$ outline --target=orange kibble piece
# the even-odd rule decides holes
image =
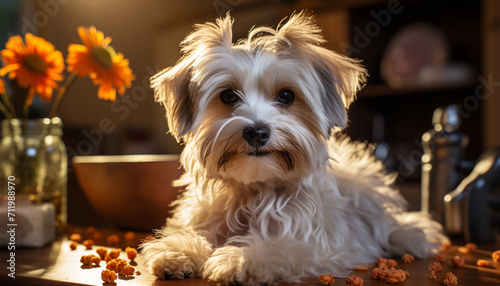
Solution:
[[[438,255],[437,253],[435,260],[439,262],[445,262],[446,260],[446,256],[444,254],[440,253]]]
[[[376,267],[372,270],[371,274],[372,278],[376,280],[385,280],[388,270],[389,269],[383,270],[377,267]]]
[[[458,282],[457,278],[453,273],[449,272],[447,273],[446,273],[443,279],[443,284],[449,286],[453,286],[458,284]]]
[[[396,260],[392,259],[388,259],[387,262],[387,266],[390,267],[396,267],[398,263],[397,262]]]
[[[111,271],[116,271],[117,267],[117,263],[118,264],[116,260],[113,259],[108,262],[107,261],[106,268],[106,269],[113,270]]]
[[[131,231],[127,231],[125,234],[125,240],[127,243],[131,243],[134,242],[135,238],[136,237],[135,232]]]
[[[85,229],[85,230],[87,237],[92,237],[95,232],[96,232],[96,228],[92,226],[90,226]]]
[[[113,271],[106,269],[105,269],[101,272],[101,276],[102,280],[106,283],[114,283],[114,279],[115,281],[117,278],[117,274]]]
[[[378,266],[381,264],[386,264],[387,266],[387,259],[380,257],[375,261],[375,265]]]
[[[70,244],[70,248],[71,250],[75,250],[77,247],[78,243],[76,241],[72,241]]]
[[[428,269],[429,271],[433,271],[437,272],[442,270],[442,266],[440,262],[434,261],[436,262],[433,262],[429,265]]]
[[[358,266],[353,269],[356,271],[365,271],[370,269],[371,267],[368,265],[364,266]]]
[[[490,265],[490,261],[481,259],[478,259],[477,261],[477,265],[481,267],[489,267]]]
[[[409,254],[404,254],[401,259],[402,259],[403,263],[408,264],[406,263],[411,263],[416,260],[415,259],[413,255]]]
[[[318,278],[322,284],[327,285],[333,284],[334,283],[334,279],[332,274],[324,274],[326,275],[322,275],[318,277]]]
[[[92,249],[93,244],[94,246],[94,241],[89,239],[88,240],[84,240],[82,243],[86,248],[87,249]]]
[[[105,260],[106,254],[108,253],[107,249],[103,248],[98,248],[96,251],[96,252],[100,257],[103,260]]]
[[[116,267],[118,274],[126,276],[133,275],[135,271],[135,268],[127,263],[125,260],[119,260],[116,266]]]
[[[363,279],[360,277],[355,275],[351,275],[347,277],[346,281],[346,285],[351,286],[363,286]]]
[[[102,233],[96,231],[92,236],[93,241],[99,244],[102,243],[102,239],[103,239]]]
[[[93,264],[95,264],[95,266],[99,266],[100,261],[101,261],[100,257],[96,256],[92,254],[90,255],[83,255],[81,258],[80,262],[84,265],[90,266]]]
[[[477,249],[477,245],[474,243],[468,242],[470,243],[466,243],[465,246],[466,250],[467,248],[467,253],[475,252]]]
[[[82,238],[81,234],[75,233],[73,233],[70,237],[69,239],[72,241],[76,241],[74,242],[80,243],[82,240]]]
[[[112,259],[114,259],[118,258],[121,252],[121,249],[112,249],[114,250],[110,250],[109,255]]]
[[[495,263],[500,263],[500,250],[498,250],[492,253],[492,258]]]
[[[430,275],[428,278],[431,279],[437,279],[436,275],[434,274],[437,273],[433,270],[431,270]]]
[[[385,281],[390,284],[393,284],[402,282],[406,279],[406,275],[404,271],[400,269],[396,269],[392,267],[387,271],[385,278]]]
[[[114,246],[118,245],[119,241],[119,239],[117,235],[116,234],[112,234],[112,235],[107,236],[107,244],[110,246]]]
[[[135,248],[127,247],[125,251],[127,255],[128,259],[130,259],[132,261],[136,258],[137,254],[137,250]]]
[[[452,262],[452,266],[456,267],[460,267],[464,266],[465,263],[464,258],[463,258],[459,256],[455,256],[454,258],[453,256]]]

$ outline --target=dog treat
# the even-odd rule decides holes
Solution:
[[[116,271],[116,267],[118,263],[115,259],[113,259],[108,262],[107,261],[106,268],[107,269],[108,269],[112,271]]]
[[[127,261],[123,260],[119,260],[116,266],[116,270],[118,273],[118,274],[126,276],[133,275],[135,271],[135,268],[127,263]]]
[[[108,254],[110,253],[106,253],[104,259],[107,263],[108,262],[114,259]]]
[[[101,279],[106,283],[114,283],[114,279],[115,281],[117,278],[117,274],[113,271],[106,269],[104,269],[101,273]]]
[[[500,250],[498,250],[492,253],[492,258],[495,263],[500,263]]]
[[[450,249],[452,245],[451,244],[450,242],[444,242],[441,246],[441,251],[444,251]]]
[[[125,241],[128,243],[130,243],[134,242],[136,236],[135,232],[131,231],[127,231],[125,234]]]
[[[96,248],[96,253],[100,256],[101,260],[105,260],[106,254],[108,253],[107,249],[103,248],[98,248],[97,250]]]
[[[79,243],[82,241],[82,237],[81,234],[75,233],[73,233],[70,237],[69,239],[72,241]]]
[[[358,266],[353,269],[356,271],[365,271],[370,269],[371,267],[368,265],[364,266]]]
[[[463,258],[459,256],[455,256],[454,258],[453,256],[452,262],[452,266],[456,267],[460,267],[464,266],[465,263],[464,258]]]
[[[137,275],[141,275],[142,274],[141,271],[137,270],[136,270],[135,274]]]
[[[429,271],[433,271],[437,272],[442,270],[442,266],[440,262],[434,261],[436,262],[433,262],[429,265],[428,269]]]
[[[346,285],[351,286],[363,286],[363,279],[360,277],[355,275],[351,275],[347,277],[346,281]]]
[[[440,253],[439,252],[436,256],[435,260],[439,262],[445,262],[446,260],[446,256],[444,254]]]
[[[114,249],[109,251],[109,256],[113,259],[114,259],[118,258],[121,252],[121,249]]]
[[[387,259],[380,257],[375,261],[375,265],[378,266],[380,264],[386,264],[387,266]]]
[[[95,232],[96,232],[96,228],[92,226],[90,226],[85,229],[85,230],[87,237],[92,237]]]
[[[93,244],[94,246],[94,241],[90,239],[86,240],[85,239],[82,243],[86,248],[87,249],[92,249]]]
[[[466,242],[465,247],[467,251],[467,253],[475,252],[477,249],[477,245],[474,243],[467,243]]]
[[[92,240],[96,243],[98,244],[102,243],[102,233],[96,231],[92,236]]]
[[[427,278],[432,279],[437,279],[436,275],[434,274],[437,273],[433,270],[430,271],[430,276]]]
[[[446,273],[443,279],[443,284],[446,285],[457,285],[458,283],[457,277],[453,274],[453,273],[450,272]]]
[[[388,259],[387,262],[387,266],[390,267],[396,267],[398,263],[397,262],[396,260],[392,259]]]
[[[371,277],[376,280],[385,280],[388,270],[388,269],[383,270],[377,267],[376,267],[372,270],[371,275]]]
[[[490,261],[482,259],[478,259],[477,261],[477,265],[481,267],[490,267]]]
[[[115,234],[113,234],[108,236],[107,237],[107,245],[111,246],[115,246],[118,245],[119,241],[119,237]]]
[[[415,260],[414,256],[410,254],[404,254],[401,258],[403,262],[404,263],[406,264],[414,262]]]
[[[322,284],[329,285],[334,283],[334,279],[332,274],[324,274],[326,275],[322,275],[318,277],[318,278]]]
[[[101,261],[100,257],[96,256],[92,254],[88,255],[83,255],[80,260],[80,262],[84,265],[90,266],[93,264],[95,264],[95,266],[99,266]]]
[[[393,267],[392,267],[388,269],[385,277],[385,281],[390,284],[394,284],[402,282],[406,279],[406,275],[404,271],[400,269],[396,269]]]
[[[410,273],[408,271],[404,270],[404,274],[405,273],[407,277],[410,277]]]
[[[125,250],[126,253],[129,260],[130,259],[132,261],[136,258],[137,254],[137,250],[135,248],[127,247]]]
[[[76,241],[72,241],[70,244],[70,246],[71,250],[75,250],[77,247],[78,243]]]

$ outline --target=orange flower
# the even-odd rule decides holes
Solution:
[[[4,83],[2,79],[0,79],[0,94],[4,94],[5,92],[5,87]]]
[[[68,48],[69,54],[67,58],[68,70],[76,74],[81,77],[89,75],[95,85],[99,85],[98,93],[98,97],[104,99],[109,99],[113,101],[116,99],[116,88],[120,94],[124,93],[125,89],[130,87],[132,82],[135,78],[129,66],[129,61],[120,53],[116,53],[112,47],[107,45],[111,42],[111,38],[105,36],[93,26],[89,28],[79,27],[78,32],[81,40],[84,45],[71,44]]]
[[[48,101],[51,99],[53,90],[58,88],[56,81],[61,81],[63,78],[62,73],[64,69],[64,60],[61,52],[56,50],[52,44],[42,38],[35,36],[27,32],[24,43],[21,36],[14,36],[10,37],[4,49],[0,53],[4,67],[0,69],[0,76],[4,76],[9,73],[9,79],[16,79],[18,85],[23,88],[29,88],[29,92],[26,101],[26,105],[31,105],[35,92],[43,99]]]

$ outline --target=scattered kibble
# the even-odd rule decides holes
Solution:
[[[77,247],[78,243],[75,241],[73,241],[69,244],[71,245],[69,245],[71,250],[75,250]]]
[[[121,252],[121,249],[114,249],[109,251],[109,256],[113,259],[114,259],[118,258]]]
[[[440,253],[438,255],[437,253],[435,260],[439,262],[445,262],[446,260],[446,256],[444,254]]]
[[[371,267],[368,265],[364,266],[358,266],[353,269],[356,271],[365,271],[370,269]]]
[[[135,248],[127,247],[125,250],[126,253],[129,260],[130,258],[131,262],[132,260],[133,262],[137,255],[137,250]]]
[[[96,248],[96,253],[100,256],[101,260],[105,260],[106,254],[108,253],[107,249],[103,248],[98,248],[97,250]]]
[[[69,239],[72,241],[79,243],[82,241],[82,237],[81,234],[77,233],[73,233],[70,237]]]
[[[429,265],[428,269],[429,271],[433,271],[437,272],[442,270],[442,266],[440,262],[434,261],[436,262],[433,262]]]
[[[387,262],[387,266],[390,267],[396,267],[398,263],[397,262],[396,260],[392,259],[388,259]]]
[[[142,274],[141,271],[137,270],[136,270],[135,274],[137,275],[141,275]]]
[[[465,263],[464,258],[463,258],[459,256],[455,256],[454,258],[453,256],[452,262],[452,266],[456,267],[460,267],[464,266]]]
[[[490,261],[482,259],[478,259],[477,261],[477,265],[481,267],[490,267]]]
[[[125,234],[125,241],[128,243],[133,243],[135,240],[135,236],[136,238],[135,232],[131,231],[127,231]]]
[[[84,265],[88,266],[92,266],[92,264],[93,264],[98,267],[100,263],[101,260],[100,257],[96,256],[92,254],[90,255],[83,255],[80,260],[80,262]]]
[[[500,263],[500,250],[498,250],[492,253],[492,258],[495,263]]]
[[[101,272],[101,276],[102,280],[106,283],[114,283],[114,279],[115,281],[117,278],[117,274],[113,271],[106,269],[105,269]]]
[[[108,236],[107,237],[107,245],[111,246],[115,246],[118,245],[119,241],[119,237],[115,234],[113,234]]]
[[[447,273],[446,273],[443,279],[443,284],[449,286],[453,286],[458,284],[458,282],[457,278],[453,273],[449,272]]]
[[[82,243],[86,248],[87,249],[92,249],[93,245],[94,245],[94,241],[90,239],[86,240],[85,239]]]
[[[404,254],[401,258],[403,262],[404,263],[406,264],[414,262],[415,260],[414,256],[410,254]]]
[[[385,281],[390,284],[394,284],[402,282],[406,279],[406,275],[404,271],[400,269],[396,269],[392,267],[387,270],[388,271],[386,274]]]
[[[332,274],[324,274],[326,275],[322,275],[318,277],[318,278],[322,284],[327,285],[333,284],[334,283],[334,279]]]
[[[346,281],[346,285],[351,286],[363,286],[363,279],[360,277],[355,275],[351,275],[347,277]]]

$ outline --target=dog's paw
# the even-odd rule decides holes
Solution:
[[[252,261],[245,258],[244,249],[240,247],[232,246],[224,246],[224,247],[217,249],[212,256],[208,259],[203,268],[203,277],[208,280],[227,285],[268,285],[269,275],[266,275],[265,269],[259,267]]]
[[[182,253],[178,252],[163,252],[156,255],[149,261],[148,265],[150,272],[157,276],[160,280],[178,280],[197,276],[196,265],[189,257]]]

